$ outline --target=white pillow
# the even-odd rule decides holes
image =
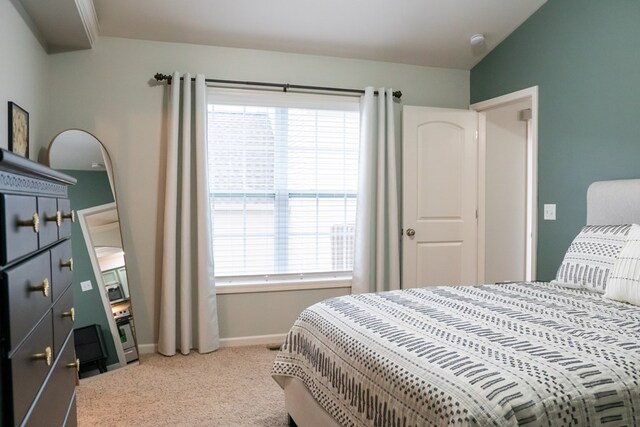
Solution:
[[[557,284],[561,286],[576,288],[585,288],[600,293],[604,293],[607,286],[607,281],[611,270],[624,244],[631,224],[623,225],[592,225],[584,227],[569,246],[555,279],[551,283]]]
[[[606,291],[604,297],[610,299],[622,302],[627,302],[636,305],[640,305],[640,225],[633,224],[628,234],[627,239],[611,271],[607,284]]]

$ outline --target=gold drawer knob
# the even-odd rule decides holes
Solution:
[[[51,366],[53,357],[52,350],[50,346],[47,346],[44,352],[35,354],[31,357],[35,360],[45,360],[47,365],[47,366]]]
[[[71,258],[67,261],[60,261],[60,268],[68,267],[72,272],[73,270],[73,259]]]
[[[65,366],[68,368],[75,368],[78,372],[80,368],[80,361],[77,357],[75,360],[75,362],[69,363]]]
[[[71,220],[72,223],[76,222],[75,221],[75,212],[76,211],[72,210],[68,213],[62,213],[61,216],[62,220],[67,219]]]
[[[27,220],[18,220],[17,223],[18,226],[25,226],[32,227],[35,233],[39,232],[40,223],[40,219],[38,213],[34,213],[31,219]]]
[[[54,216],[46,217],[45,216],[45,221],[48,222],[55,222],[58,227],[60,227],[62,223],[62,215],[60,211],[57,211],[55,215]]]
[[[49,278],[45,278],[40,284],[35,286],[32,286],[28,289],[32,292],[37,292],[35,291],[42,292],[44,297],[48,297],[50,292],[50,283],[48,279]]]
[[[71,307],[69,311],[62,312],[61,315],[63,318],[66,317],[70,317],[73,322],[75,321],[75,311],[74,307]]]

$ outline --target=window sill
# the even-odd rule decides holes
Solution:
[[[216,292],[218,295],[223,294],[253,293],[268,292],[276,292],[323,289],[344,288],[351,288],[351,276],[339,278],[317,278],[302,280],[297,279],[293,280],[265,281],[236,282],[234,283],[216,283]]]

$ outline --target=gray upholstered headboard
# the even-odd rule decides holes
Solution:
[[[587,225],[606,225],[640,223],[640,179],[626,180],[602,181],[592,183],[589,187],[587,193]]]

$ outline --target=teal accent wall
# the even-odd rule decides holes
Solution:
[[[76,318],[75,327],[80,327],[92,324],[100,324],[109,356],[107,365],[118,363],[115,347],[93,270],[85,241],[78,220],[72,226],[72,247],[74,262],[74,304],[76,312]],[[114,201],[106,171],[89,171],[63,170],[63,172],[76,178],[78,184],[69,187],[69,197],[72,208],[76,211],[109,203]],[[93,290],[82,293],[80,282],[91,280]]]
[[[538,172],[538,254],[537,279],[546,281],[553,278],[567,248],[586,220],[586,192],[590,183],[600,180],[640,178],[640,27],[640,0],[550,0],[470,71],[471,103],[477,102],[533,86],[539,85]],[[542,210],[545,203],[557,203],[557,221],[542,221]]]

